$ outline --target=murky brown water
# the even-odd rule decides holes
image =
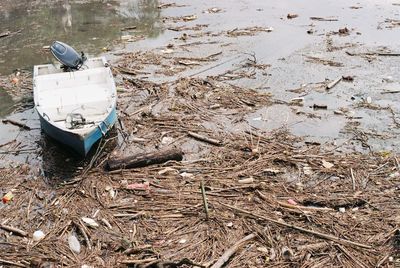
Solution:
[[[155,38],[162,32],[160,21],[160,11],[158,1],[130,1],[126,0],[114,1],[76,1],[72,0],[40,1],[20,0],[22,1],[4,0],[0,2],[0,33],[10,32],[9,36],[0,38],[0,75],[7,75],[18,69],[25,69],[30,71],[34,65],[52,62],[53,58],[49,52],[42,47],[50,45],[55,40],[63,41],[73,46],[76,50],[85,52],[90,55],[98,55],[113,47],[118,39],[123,35],[128,33],[132,35],[142,35],[148,38]],[[13,103],[0,88],[0,116],[5,115]],[[125,27],[136,26],[136,29],[122,31]]]
[[[61,40],[72,45],[78,50],[82,50],[90,54],[99,54],[106,48],[112,47],[114,42],[124,33],[121,29],[128,26],[137,26],[133,34],[139,35],[143,34],[147,37],[157,37],[161,32],[160,21],[160,11],[157,7],[159,1],[76,1],[70,0],[48,1],[34,1],[26,0],[16,1],[6,0],[1,2],[0,15],[1,32],[11,31],[11,36],[0,39],[0,74],[7,74],[18,68],[31,69],[34,64],[50,62],[53,58],[42,47],[50,44],[55,40]]]
[[[213,64],[219,66],[203,72],[198,76],[215,75],[235,67],[251,53],[255,54],[259,63],[272,65],[265,76],[235,82],[243,86],[259,88],[271,93],[276,100],[287,102],[296,97],[305,97],[304,107],[292,107],[280,104],[255,111],[246,117],[249,124],[264,131],[285,126],[295,134],[322,141],[344,141],[351,138],[345,128],[348,123],[356,123],[364,130],[392,135],[387,139],[369,137],[376,149],[393,149],[400,143],[396,139],[399,130],[394,127],[389,111],[355,108],[368,97],[372,97],[373,104],[391,105],[397,115],[400,111],[397,95],[382,95],[381,90],[398,89],[400,69],[397,58],[379,58],[371,63],[360,57],[347,57],[345,50],[364,52],[385,46],[395,52],[400,52],[400,42],[397,37],[400,32],[400,27],[389,28],[386,19],[400,19],[400,7],[387,0],[341,1],[326,0],[282,1],[178,1],[185,7],[158,9],[159,1],[130,0],[106,1],[38,1],[37,5],[28,0],[15,1],[5,0],[0,2],[0,31],[20,32],[0,39],[0,74],[7,74],[18,68],[31,69],[34,64],[50,62],[53,58],[41,48],[55,40],[61,40],[92,55],[104,54],[104,47],[113,49],[108,56],[112,58],[112,51],[160,48],[175,42],[182,32],[163,30],[162,17],[196,14],[198,18],[188,25],[208,24],[206,31],[217,32],[252,26],[273,27],[273,32],[254,36],[234,38],[220,37],[202,37],[201,41],[219,41],[214,45],[187,48],[192,54],[203,53],[209,54],[223,50],[224,56],[221,61]],[[352,75],[356,77],[353,83],[341,83],[330,91],[307,90],[301,94],[289,91],[306,84],[335,79],[342,75]],[[0,145],[18,135],[23,139],[37,141],[41,139],[40,130],[22,133],[12,126],[0,124]],[[344,27],[351,29],[348,36],[331,35],[333,46],[349,46],[327,53],[327,33]],[[20,120],[35,128],[39,128],[37,117],[31,109],[24,113],[14,114],[10,117]],[[344,67],[334,67],[305,62],[305,56],[327,58],[344,63]],[[12,105],[11,99],[0,90],[0,116],[5,116]],[[139,42],[122,44],[118,41],[123,34],[142,35],[146,38]],[[345,107],[353,111],[357,120],[334,114],[334,110]],[[328,105],[328,109],[316,111],[309,107],[316,103]],[[337,21],[321,21],[309,20],[313,17],[336,17]],[[218,6],[223,12],[216,14],[208,14],[203,11]],[[286,18],[287,13],[295,13],[300,16],[292,21]],[[120,30],[128,26],[137,26],[136,30],[125,32]],[[393,83],[382,82],[385,77],[392,77]],[[182,74],[182,76],[198,73],[197,69]],[[314,34],[305,33],[312,27]],[[221,47],[222,42],[230,45]],[[303,114],[317,116],[311,118]],[[204,71],[211,66],[204,66]]]

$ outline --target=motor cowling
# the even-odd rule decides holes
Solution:
[[[58,41],[54,41],[50,48],[51,51],[54,57],[62,64],[64,69],[77,70],[81,67],[86,59],[86,58],[82,51],[81,55],[77,52],[70,46],[62,42]]]

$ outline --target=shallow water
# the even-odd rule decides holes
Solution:
[[[141,35],[147,38],[155,38],[162,32],[160,24],[160,11],[157,7],[159,1],[130,1],[126,0],[114,1],[78,1],[70,0],[48,1],[37,1],[23,0],[19,1],[3,0],[0,4],[0,33],[10,32],[9,36],[0,38],[0,75],[7,75],[18,69],[32,70],[33,65],[53,62],[53,56],[43,47],[51,45],[54,40],[59,40],[69,44],[78,51],[82,51],[90,55],[98,55],[113,47],[116,41],[124,34]],[[0,88],[0,116],[4,116],[10,108],[10,99],[5,95],[4,90]],[[134,30],[121,30],[131,26],[137,26]]]
[[[120,30],[130,25],[138,27],[132,34],[150,37],[156,37],[162,32],[159,23],[160,11],[157,7],[159,1],[75,1],[71,0],[57,1],[33,1],[27,0],[15,1],[7,0],[0,4],[0,23],[2,32],[10,31],[11,35],[0,39],[0,74],[8,74],[18,68],[31,69],[34,64],[46,63],[52,60],[51,54],[41,48],[50,45],[55,40],[63,41],[71,45],[79,51],[83,51],[90,54],[99,54],[106,48],[110,47],[124,32]]]
[[[287,102],[296,97],[305,97],[304,107],[292,107],[280,104],[255,111],[246,117],[247,123],[263,131],[286,126],[295,134],[322,141],[345,140],[352,138],[345,130],[346,124],[357,122],[365,130],[387,133],[396,136],[399,129],[393,128],[389,112],[355,108],[357,103],[370,96],[374,104],[391,105],[399,114],[399,103],[396,95],[383,95],[379,92],[384,89],[397,90],[399,68],[397,58],[383,58],[370,62],[360,57],[347,57],[344,50],[326,52],[327,33],[345,27],[350,28],[350,36],[331,35],[333,45],[355,44],[354,50],[367,51],[386,46],[395,52],[400,51],[400,42],[397,37],[400,31],[400,27],[389,28],[384,19],[399,19],[400,7],[387,0],[378,1],[368,0],[362,1],[332,0],[278,1],[182,1],[176,2],[187,6],[162,9],[156,7],[162,2],[141,0],[97,1],[72,0],[58,1],[39,1],[35,4],[28,0],[15,1],[3,0],[0,4],[0,31],[20,32],[0,39],[0,74],[8,74],[19,68],[31,70],[34,64],[47,63],[53,60],[49,52],[41,49],[55,40],[63,41],[91,55],[105,54],[112,59],[114,52],[142,49],[164,48],[168,43],[176,43],[182,32],[164,30],[162,21],[164,17],[196,14],[198,18],[191,22],[178,22],[175,26],[186,25],[209,24],[205,31],[218,32],[251,26],[274,27],[272,32],[234,38],[219,36],[212,38],[206,36],[190,41],[219,41],[213,45],[187,47],[192,56],[197,53],[203,55],[223,51],[222,60],[203,67],[180,74],[184,76],[204,71],[198,76],[216,75],[235,67],[252,53],[256,55],[258,63],[271,65],[266,75],[253,80],[242,80],[235,83],[246,87],[263,88],[277,100]],[[305,84],[334,79],[342,75],[355,75],[354,83],[341,83],[329,92],[310,90],[305,93],[294,93],[289,91]],[[0,145],[19,135],[24,140],[38,141],[42,138],[39,130],[24,133],[12,126],[0,124]],[[333,67],[304,62],[306,55],[332,59],[344,63],[344,67]],[[33,110],[29,110],[24,113],[14,114],[10,118],[26,122],[29,126],[39,129],[39,122]],[[371,139],[377,149],[392,149],[399,146],[396,139]],[[0,90],[0,117],[5,117],[12,104],[11,99]],[[354,120],[333,114],[335,110],[343,107],[351,108],[362,119]],[[130,43],[120,43],[120,37],[126,34],[143,36],[144,40]],[[336,17],[337,21],[310,21],[311,16],[320,17]],[[316,111],[309,107],[315,103],[326,104],[329,109]],[[213,7],[222,8],[222,13],[210,14],[203,11]],[[290,20],[286,18],[287,13],[296,13],[300,17]],[[389,76],[393,77],[394,83],[382,83],[382,79]],[[136,30],[120,31],[128,26],[136,26]],[[309,118],[301,114],[315,114],[317,118]],[[315,31],[312,35],[305,33],[311,28]]]

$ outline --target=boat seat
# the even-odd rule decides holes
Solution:
[[[59,107],[53,107],[47,110],[48,112],[48,116],[51,121],[65,121],[66,117],[71,113],[79,113],[89,120],[89,118],[108,113],[110,108],[111,108],[111,104],[107,101],[96,101],[98,102],[93,102],[82,104],[79,106],[76,104]]]
[[[43,91],[38,100],[38,105],[42,106],[43,109],[47,111],[48,118],[53,121],[64,120],[69,113],[79,112],[88,116],[106,113],[110,105],[111,96],[107,87],[103,84],[90,84],[85,86],[66,88],[61,88]],[[59,91],[56,93],[53,91]]]

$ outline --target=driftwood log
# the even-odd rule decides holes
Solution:
[[[121,169],[125,169],[143,167],[150,165],[156,164],[160,164],[171,160],[180,161],[183,159],[183,152],[178,149],[168,149],[168,150],[152,152],[142,154],[138,154],[122,158],[117,158],[108,160],[106,164],[106,169],[110,171]]]

